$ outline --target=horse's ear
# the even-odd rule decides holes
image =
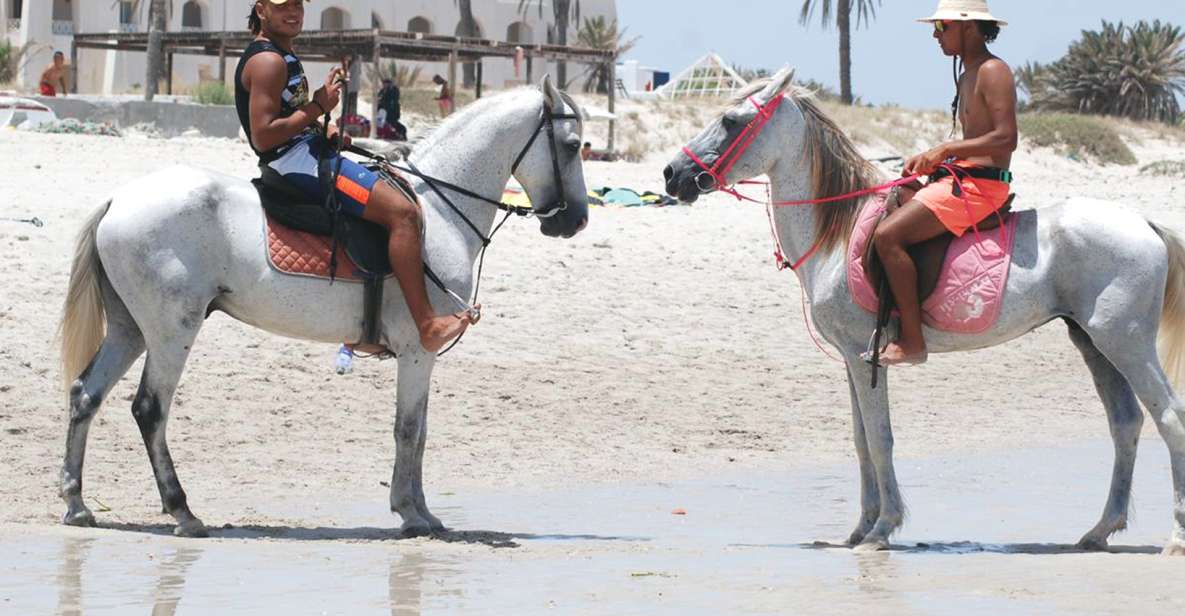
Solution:
[[[551,110],[554,112],[562,109],[563,99],[559,91],[555,86],[549,73],[544,75],[540,81],[539,87],[543,94],[546,102]]]
[[[795,69],[787,64],[771,77],[769,84],[762,93],[762,99],[768,101],[780,94],[782,94],[791,86],[794,77]]]

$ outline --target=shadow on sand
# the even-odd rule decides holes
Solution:
[[[1046,555],[1111,553],[1116,554],[1149,554],[1160,555],[1162,548],[1157,546],[1133,546],[1113,545],[1104,550],[1086,549],[1073,544],[1033,543],[982,543],[966,541],[954,542],[921,542],[910,545],[890,545],[889,552],[941,554],[960,554],[985,553]],[[770,545],[745,544],[738,547],[757,547],[826,550],[850,550],[851,546],[845,544],[822,541],[816,541],[811,543]]]
[[[269,539],[293,541],[341,541],[352,542],[408,540],[418,538],[405,536],[396,528],[362,527],[308,527],[273,525],[255,525],[233,526],[228,524],[221,527],[210,527],[210,537],[228,539]],[[426,538],[446,543],[479,544],[497,548],[517,548],[520,544],[515,540],[560,541],[600,541],[645,542],[652,541],[647,537],[623,536],[607,536],[591,534],[549,534],[519,533],[483,530],[464,530],[447,529],[430,534]],[[175,526],[171,524],[142,524],[118,522],[98,523],[97,528],[165,536],[172,536]]]

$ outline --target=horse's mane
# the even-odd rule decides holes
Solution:
[[[418,148],[427,146],[448,134],[456,127],[467,124],[471,117],[486,113],[487,109],[501,102],[505,99],[533,92],[539,94],[539,88],[534,86],[524,86],[505,91],[492,96],[481,98],[466,106],[446,118],[437,121],[425,129],[420,136],[410,142],[410,147],[412,151]],[[566,92],[560,91],[561,97],[570,110],[580,118],[584,118],[583,111],[572,97]]]
[[[816,199],[869,189],[877,183],[878,173],[875,167],[861,156],[849,138],[818,106],[811,91],[791,84],[782,94],[801,111],[806,123],[805,153],[811,164],[811,190]],[[865,197],[855,197],[839,201],[814,205],[816,237],[823,249],[830,249],[847,240],[853,228],[859,205]],[[755,81],[736,95],[734,103],[741,102],[765,88],[771,82],[768,78]]]

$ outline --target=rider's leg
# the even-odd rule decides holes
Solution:
[[[466,312],[437,316],[429,301],[425,282],[421,235],[422,221],[418,204],[409,201],[405,195],[383,181],[375,183],[362,215],[364,219],[383,225],[390,233],[388,252],[390,263],[420,335],[421,344],[428,352],[436,352],[463,332],[470,323],[470,319]]]
[[[901,330],[899,339],[887,347],[879,360],[886,365],[924,362],[927,354],[921,323],[921,315],[917,284],[917,268],[906,249],[910,246],[937,237],[948,230],[928,208],[918,200],[908,202],[878,226],[874,234],[874,243],[880,259],[883,264],[900,316]]]

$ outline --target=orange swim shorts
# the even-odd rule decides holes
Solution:
[[[963,191],[962,197],[958,197],[953,194],[954,178],[948,175],[922,188],[914,197],[931,211],[945,227],[957,237],[961,237],[967,230],[982,221],[1002,207],[1010,193],[1010,185],[1004,182],[992,180],[964,177],[960,180]],[[975,166],[959,160],[954,166],[966,168]]]

